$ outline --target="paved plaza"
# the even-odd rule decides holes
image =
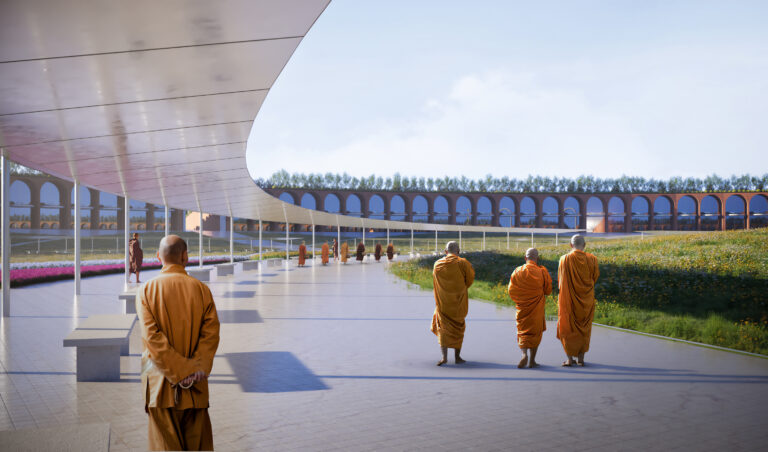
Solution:
[[[595,327],[586,368],[560,368],[563,355],[550,321],[538,357],[539,369],[517,369],[514,311],[472,300],[462,356],[469,362],[457,367],[450,352],[449,365],[438,368],[439,350],[436,339],[428,330],[434,305],[431,292],[416,290],[387,272],[385,262],[322,267],[271,267],[216,279],[211,284],[222,325],[221,342],[210,380],[212,420],[216,450],[718,450],[765,450],[768,440],[768,360]],[[133,331],[130,356],[121,357],[121,382],[101,383],[75,382],[75,349],[62,347],[62,339],[87,315],[121,313],[122,274],[83,279],[83,295],[73,303],[71,280],[13,289],[12,316],[1,323],[0,430],[49,429],[85,424],[109,425],[111,450],[145,450],[147,422],[139,389],[141,344],[138,327]],[[158,272],[148,271],[141,274],[148,279]]]

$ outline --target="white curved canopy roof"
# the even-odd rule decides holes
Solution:
[[[424,230],[507,231],[511,228],[410,223],[350,217],[301,208],[272,197],[254,184],[246,167],[246,142],[253,122],[270,88],[305,35],[326,7],[330,0],[282,0],[166,1],[94,2],[86,0],[5,0],[0,3],[0,145],[13,161],[90,187],[151,203],[227,216],[293,223]]]

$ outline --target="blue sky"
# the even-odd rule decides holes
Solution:
[[[531,2],[501,1],[368,1],[334,0],[306,37],[272,89],[255,122],[248,145],[249,169],[254,177],[264,177],[284,167],[290,172],[347,172],[353,175],[463,176],[477,178],[489,174],[522,178],[529,174],[565,177],[587,174],[612,178],[623,174],[650,177],[764,174],[768,167],[768,1],[553,1]]]

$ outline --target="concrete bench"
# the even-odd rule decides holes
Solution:
[[[221,276],[234,275],[235,269],[235,264],[233,263],[222,263],[224,264],[220,264],[216,265],[217,276]]]
[[[268,267],[272,267],[281,266],[283,261],[283,259],[277,258],[266,259],[267,265]]]
[[[63,347],[76,347],[76,381],[118,381],[120,377],[120,352],[121,348],[130,335],[130,331],[121,329],[107,330],[86,330],[77,329],[70,333],[63,341]]]
[[[242,270],[245,271],[251,270],[255,270],[259,269],[260,263],[259,261],[255,260],[249,260],[245,261],[242,261]]]
[[[209,267],[196,268],[192,268],[188,267],[186,270],[189,275],[203,282],[207,282],[211,281],[210,275],[213,269]]]
[[[86,319],[78,324],[76,330],[127,330],[129,335],[132,331],[137,320],[137,316],[134,312],[133,314],[103,314],[90,316]],[[126,339],[120,350],[120,355],[125,356],[129,356],[129,340]]]
[[[136,307],[135,303],[136,295],[136,288],[124,292],[119,295],[118,294],[118,298],[123,301],[123,310],[124,314],[136,314]]]

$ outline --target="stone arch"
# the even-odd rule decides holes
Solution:
[[[609,197],[607,215],[608,219],[608,223],[606,232],[625,232],[625,221],[627,221],[626,214],[626,208],[624,200],[617,196]]]
[[[745,198],[737,193],[728,197],[725,202],[726,228],[727,230],[736,229],[746,229],[747,211],[747,204]]]
[[[377,219],[386,219],[386,204],[384,198],[377,194],[373,194],[368,201],[368,214],[370,218]]]
[[[98,229],[117,229],[118,215],[118,197],[111,193],[101,192],[99,196],[99,208]]]
[[[129,204],[130,211],[129,216],[130,222],[129,229],[143,230],[146,229],[147,211],[147,204],[141,201],[130,199]]]
[[[419,194],[415,196],[410,200],[411,206],[412,221],[417,222],[424,222],[428,221],[429,217],[429,202],[425,196]]]
[[[312,193],[306,192],[301,196],[300,206],[309,209],[313,210],[317,210],[318,202],[316,195]]]
[[[352,216],[361,216],[363,213],[362,203],[360,197],[353,193],[347,195],[345,202],[345,214]]]
[[[677,230],[697,230],[697,224],[698,204],[695,198],[689,195],[686,195],[677,200]]]
[[[637,196],[632,199],[631,210],[631,219],[626,219],[631,221],[632,229],[634,231],[640,230],[642,231],[649,230],[650,226],[650,208],[651,204],[649,199],[644,196]]]
[[[456,220],[457,224],[472,224],[473,213],[473,205],[469,197],[463,195],[456,198]]]
[[[280,200],[289,204],[294,204],[295,206],[295,198],[291,193],[287,192],[282,192],[278,197]]]
[[[436,223],[447,223],[450,218],[450,204],[447,198],[443,195],[439,195],[434,198],[433,203],[433,221]]]
[[[41,221],[46,223],[46,229],[58,229],[61,219],[61,192],[58,186],[50,182],[44,182],[40,189],[41,213]]]
[[[86,221],[90,222],[91,204],[91,192],[87,187],[80,185],[80,204],[81,208],[80,215],[80,221]],[[70,190],[70,200],[72,208],[70,212],[74,220],[76,212],[74,208],[75,194],[74,184]]]
[[[323,210],[330,213],[339,213],[341,209],[341,204],[339,196],[333,193],[329,193],[324,197],[323,204]]]
[[[705,230],[722,230],[721,220],[724,220],[721,216],[722,208],[720,199],[711,195],[707,195],[699,200],[699,227],[696,229]]]
[[[10,216],[11,228],[29,229],[31,225],[32,215],[32,193],[30,185],[26,181],[20,180],[14,180],[10,185],[9,194],[10,192]]]
[[[605,222],[605,209],[603,200],[596,196],[592,196],[587,200],[586,209],[586,230],[594,232],[605,232],[607,229]]]
[[[507,196],[503,196],[499,201],[499,222],[502,227],[514,227],[515,225],[516,204],[513,198]]]
[[[536,224],[537,208],[535,200],[529,196],[525,196],[520,200],[519,209],[519,214],[520,222],[519,227],[535,227]]]
[[[576,229],[584,227],[581,223],[582,208],[580,200],[572,196],[568,196],[563,202],[563,222],[566,227]]]
[[[404,199],[401,195],[397,194],[390,199],[390,210],[389,215],[392,220],[404,220],[407,215],[406,208],[406,204]]]
[[[549,228],[557,228],[559,224],[559,219],[560,201],[553,196],[548,196],[541,202],[542,227]]]
[[[495,211],[494,206],[492,199],[486,196],[480,196],[476,198],[476,216],[477,220],[476,223],[482,225],[491,225],[493,221]]]
[[[768,197],[761,194],[757,194],[750,199],[749,206],[749,227],[752,228],[768,227]]]
[[[653,202],[653,230],[671,230],[674,215],[673,210],[673,201],[667,196],[662,195],[657,197]]]

